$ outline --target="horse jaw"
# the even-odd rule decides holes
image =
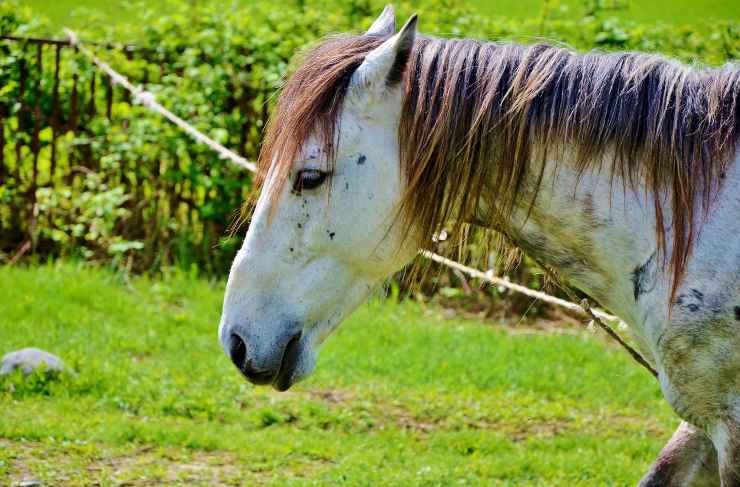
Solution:
[[[329,333],[353,310],[365,300],[379,283],[410,260],[416,253],[418,246],[412,233],[402,228],[403,220],[398,218],[403,189],[399,157],[398,129],[402,104],[401,85],[395,77],[407,60],[414,40],[416,20],[415,15],[394,35],[369,52],[352,77],[337,123],[336,143],[332,162],[314,137],[305,141],[297,158],[291,162],[289,180],[278,188],[276,173],[269,174],[256,208],[244,243],[232,266],[226,291],[219,335],[223,348],[243,374],[254,383],[272,385],[281,391],[308,375],[315,366],[317,349]],[[311,189],[296,190],[293,182],[302,172],[331,174]],[[387,9],[373,28],[390,30],[392,9]]]
[[[292,182],[301,169],[330,170],[326,155],[316,141],[308,140],[300,156],[292,165],[291,180],[281,189],[271,216],[268,195],[272,182],[270,176],[256,207],[245,241],[232,266],[226,291],[220,329],[220,340],[227,354],[231,353],[234,335],[239,335],[245,344],[247,359],[255,370],[273,371],[281,368],[285,344],[300,332],[298,354],[287,386],[307,376],[314,368],[318,347],[332,330],[352,311],[363,302],[384,279],[413,258],[418,247],[413,239],[404,239],[401,221],[396,219],[402,192],[397,133],[400,110],[400,90],[390,90],[383,99],[376,99],[370,107],[362,97],[348,97],[339,120],[340,131],[333,173],[321,188],[298,193],[292,189]]]

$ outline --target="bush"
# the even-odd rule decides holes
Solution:
[[[197,266],[208,273],[225,273],[240,239],[229,237],[226,230],[251,188],[252,175],[231,166],[157,115],[138,105],[91,66],[88,60],[70,48],[1,41],[0,54],[0,260],[13,258],[20,248],[30,248],[35,254],[109,261],[144,271],[168,265]],[[194,7],[190,1],[170,2],[167,15],[151,14],[143,25],[108,25],[94,22],[80,37],[107,44],[135,38],[135,46],[99,47],[95,51],[116,69],[156,95],[168,108],[228,147],[255,160],[272,101],[294,53],[329,32],[354,31],[368,26],[386,0],[316,1],[283,2],[278,9],[273,1],[257,0],[237,12],[223,9],[218,2]],[[543,37],[581,49],[630,49],[661,52],[689,62],[721,64],[740,55],[740,27],[728,21],[709,27],[644,26],[616,19],[600,2],[588,2],[584,18],[568,19],[555,2],[545,2],[546,8],[537,17],[523,21],[483,18],[463,1],[429,0],[414,3],[424,33],[482,38],[524,40]],[[4,2],[0,7],[0,35],[56,35],[45,22],[36,20],[16,3]],[[412,13],[411,2],[405,1],[398,7],[400,18]],[[456,285],[454,276],[441,276],[441,285]]]

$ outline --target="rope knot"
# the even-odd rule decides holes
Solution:
[[[155,96],[153,93],[143,90],[135,94],[134,101],[135,103],[140,104],[146,107],[151,107],[155,101]]]

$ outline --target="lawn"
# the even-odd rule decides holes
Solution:
[[[0,379],[0,485],[34,477],[50,485],[124,484],[253,485],[634,485],[679,422],[661,398],[655,381],[624,354],[590,333],[544,334],[529,328],[507,328],[473,320],[446,317],[440,309],[375,300],[355,313],[325,345],[315,376],[282,394],[244,382],[219,348],[216,333],[224,284],[181,275],[155,279],[140,277],[128,280],[110,273],[66,263],[29,268],[0,268],[0,353],[32,345],[58,354],[78,372],[59,381],[13,378]]]
[[[711,25],[712,21],[721,20],[740,20],[740,3],[736,0],[660,0],[649,1],[629,0],[620,2],[616,0],[605,0],[605,5],[618,4],[625,6],[614,13],[615,16],[643,23],[659,23],[699,25]],[[30,6],[35,13],[49,17],[57,28],[64,26],[81,27],[89,22],[89,13],[100,14],[104,20],[112,22],[141,22],[145,11],[167,11],[167,0],[156,0],[146,3],[124,0],[24,0],[22,3]],[[585,2],[581,0],[469,0],[476,10],[485,15],[521,19],[536,17],[540,14],[544,2],[548,2],[548,9],[552,12],[562,12],[558,15],[566,17],[570,15],[579,18],[583,15]],[[237,10],[242,6],[249,3],[249,0],[220,0],[219,4],[224,8]],[[215,0],[190,0],[194,5],[203,4]],[[421,29],[425,27],[421,16]]]

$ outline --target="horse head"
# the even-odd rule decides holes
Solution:
[[[400,75],[415,39],[415,16],[396,34],[393,10],[388,6],[365,35],[327,39],[307,55],[302,66],[288,80],[270,125],[261,158],[261,190],[243,246],[233,262],[227,286],[219,332],[223,348],[246,378],[256,384],[269,384],[282,391],[308,375],[315,366],[317,349],[331,331],[389,275],[413,258],[419,245],[398,214],[404,190],[399,162],[398,128],[402,101]]]

